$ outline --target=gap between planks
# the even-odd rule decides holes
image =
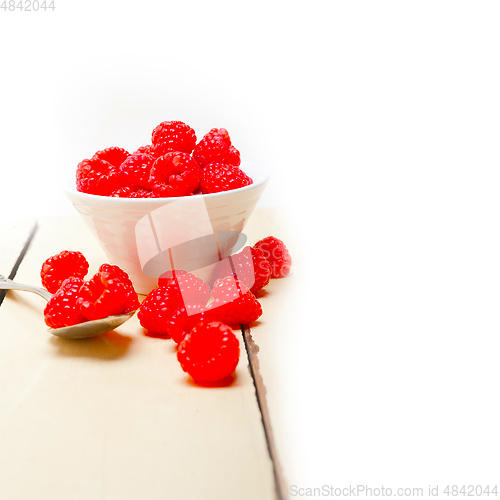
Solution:
[[[288,498],[286,481],[285,481],[278,457],[273,435],[266,398],[266,389],[260,371],[259,361],[258,357],[259,347],[254,341],[250,329],[247,325],[240,325],[249,365],[249,371],[254,384],[258,406],[261,414],[265,437],[271,461],[273,465],[273,469],[277,499],[284,500]]]
[[[7,238],[2,243],[0,259],[0,274],[3,274],[5,278],[12,280],[14,279],[19,268],[38,229],[38,222],[35,218],[19,223],[7,233]],[[0,306],[1,306],[8,290],[0,290]]]

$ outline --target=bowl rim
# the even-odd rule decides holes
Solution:
[[[145,204],[153,202],[171,201],[186,197],[140,198],[126,198],[105,196],[81,192],[76,189],[75,182],[75,176],[74,173],[71,177],[67,177],[63,185],[63,188],[67,195],[77,196],[81,199],[90,201],[92,200],[107,203],[116,203],[118,202],[130,204]],[[251,177],[257,175],[257,180],[247,186],[231,190],[214,193],[195,195],[198,197],[207,199],[219,197],[251,190],[257,188],[266,184],[270,177],[270,171],[261,165],[250,161],[242,161],[240,167],[245,173]]]

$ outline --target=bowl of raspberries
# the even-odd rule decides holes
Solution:
[[[241,161],[240,153],[232,143],[228,131],[223,128],[213,128],[198,139],[195,130],[182,121],[164,121],[154,128],[151,135],[151,143],[140,147],[131,153],[123,148],[113,146],[99,151],[77,164],[76,173],[65,185],[66,194],[102,247],[110,262],[125,270],[131,277],[139,294],[147,294],[156,286],[159,273],[145,272],[144,261],[141,257],[141,247],[145,247],[147,238],[137,227],[145,221],[154,223],[150,239],[157,244],[160,253],[161,234],[176,233],[179,225],[164,207],[174,203],[184,211],[186,233],[196,226],[196,215],[190,214],[190,207],[202,207],[211,225],[211,232],[227,237],[211,251],[221,260],[231,254],[236,244],[236,235],[241,234],[269,179],[269,172],[261,166],[247,161]],[[200,239],[200,251],[204,251],[204,240]]]

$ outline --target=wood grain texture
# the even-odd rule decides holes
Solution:
[[[7,500],[35,498],[39,500],[137,499],[210,500],[270,500],[275,498],[273,470],[243,346],[233,385],[221,388],[201,388],[193,384],[177,363],[173,342],[146,337],[135,317],[115,331],[90,339],[67,341],[48,335],[43,319],[44,300],[29,293],[9,291],[0,310],[0,478],[0,499]],[[43,220],[15,280],[39,285],[39,268],[44,259],[64,249],[81,251],[87,256],[93,274],[106,257],[78,216]]]

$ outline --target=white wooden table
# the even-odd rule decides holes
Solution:
[[[282,335],[280,325],[286,310],[278,306],[295,280],[293,274],[285,279],[272,281],[260,300],[264,310],[261,320],[243,335],[239,331],[241,355],[233,385],[220,388],[197,387],[181,369],[177,360],[173,341],[148,337],[135,317],[114,331],[94,338],[70,341],[51,336],[47,331],[43,318],[44,301],[41,297],[24,292],[8,291],[0,306],[0,499],[5,500],[23,499],[38,500],[138,499],[261,500],[287,498],[286,459],[281,452],[284,438],[280,430],[285,417],[279,402],[279,391],[273,371]],[[40,285],[39,270],[44,259],[65,249],[82,251],[90,263],[89,277],[108,259],[83,223],[77,215],[44,219],[36,226],[34,221],[23,221],[0,235],[0,273],[19,282]],[[276,213],[256,209],[246,230],[250,244],[270,234],[283,237],[285,230]]]

